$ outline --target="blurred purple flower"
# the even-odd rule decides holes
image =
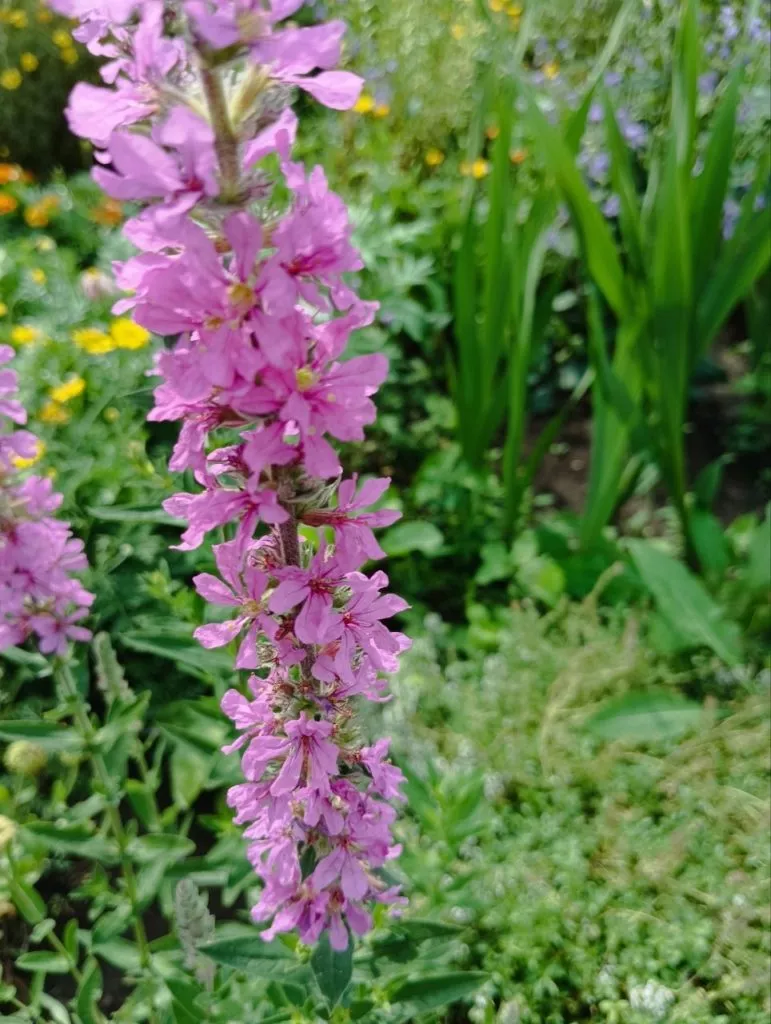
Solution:
[[[622,81],[622,75],[618,72],[608,72],[605,76],[605,84],[611,88],[619,86]]]
[[[618,196],[613,194],[603,203],[602,211],[605,216],[609,218],[616,218],[620,211],[620,200]]]
[[[602,121],[603,117],[603,108],[601,104],[597,102],[593,102],[590,107],[588,114],[589,123],[598,123]]]
[[[698,80],[698,91],[703,96],[711,96],[716,90],[719,79],[718,72],[713,70],[701,75]]]

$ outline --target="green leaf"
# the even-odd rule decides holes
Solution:
[[[671,119],[673,135],[676,141],[676,158],[678,167],[690,173],[692,164],[697,125],[696,117],[699,69],[701,52],[698,21],[698,0],[685,0],[681,7],[681,16],[675,50],[672,91],[672,110]]]
[[[267,976],[278,973],[282,973],[296,966],[297,962],[291,951],[280,942],[267,943],[257,934],[250,936],[220,939],[201,945],[199,951],[220,964],[261,976]]]
[[[75,1008],[82,1024],[103,1024],[103,1018],[98,1008],[98,1003],[102,993],[102,976],[98,961],[94,958],[90,958],[86,963],[78,989],[75,1002]]]
[[[697,311],[697,327],[698,353],[704,353],[732,311],[749,292],[754,284],[771,262],[771,207],[757,212],[744,230],[737,224],[736,245],[725,247],[716,268],[700,298]]]
[[[12,877],[7,881],[12,901],[23,917],[29,924],[36,925],[43,921],[46,915],[46,908],[45,903],[32,885],[21,880]]]
[[[353,943],[350,937],[347,948],[343,951],[334,950],[331,946],[328,935],[324,934],[318,943],[311,957],[311,966],[319,989],[328,1002],[332,1009],[337,1005],[351,982],[353,971]]]
[[[560,134],[541,111],[531,91],[526,88],[527,113],[533,133],[540,143],[540,150],[549,171],[555,178],[569,205],[591,276],[618,317],[622,319],[630,314],[630,305],[625,276],[617,249],[608,225],[594,202],[571,153]]]
[[[702,508],[694,508],[690,514],[690,535],[700,566],[709,577],[722,578],[730,563],[730,549],[721,523],[712,513]]]
[[[176,745],[172,752],[170,760],[170,766],[172,793],[175,804],[185,810],[191,807],[199,795],[210,774],[212,762],[212,755],[206,755],[197,750],[186,743]],[[167,729],[168,733],[173,734],[171,729]]]
[[[737,111],[743,74],[743,66],[740,62],[729,77],[727,86],[714,115],[711,135],[704,158],[704,169],[692,186],[692,225],[694,272],[697,296],[701,294],[721,243],[724,203],[734,156],[734,139]]]
[[[1,720],[0,725],[0,739],[9,741],[26,740],[33,742],[50,752],[71,751],[79,749],[82,745],[81,739],[74,730],[56,723],[39,720]]]
[[[648,542],[640,540],[629,540],[628,547],[636,568],[662,615],[674,633],[682,638],[684,645],[694,647],[707,646],[728,665],[740,664],[742,654],[736,626],[725,618],[721,609],[713,600],[701,582],[683,565]]]
[[[33,972],[43,972],[55,974],[65,974],[69,972],[70,965],[66,957],[59,953],[43,951],[22,953],[15,961],[17,968]]]
[[[389,998],[391,1003],[408,1002],[417,1010],[424,1012],[434,1011],[471,996],[488,979],[488,975],[480,972],[462,972],[453,971],[444,973],[400,982],[390,991]]]
[[[184,527],[186,523],[165,513],[156,505],[148,506],[115,506],[99,507],[91,506],[86,509],[87,515],[94,519],[105,522],[123,523],[132,525],[145,524],[178,527]]]
[[[184,835],[172,834],[149,834],[134,839],[129,846],[129,855],[134,859],[142,863],[151,863],[159,859],[167,862],[181,859],[195,853],[195,843]]]
[[[585,723],[586,729],[594,735],[607,741],[630,740],[642,743],[651,743],[676,739],[698,726],[704,714],[700,705],[678,694],[667,691],[651,691],[626,694],[611,700]]]
[[[200,678],[223,675],[232,671],[232,658],[226,653],[215,650],[205,650],[189,635],[170,635],[164,631],[137,630],[120,634],[119,640],[122,645],[132,650],[155,655],[172,661],[180,668]]]
[[[135,815],[145,827],[149,827],[154,820],[155,810],[152,791],[147,784],[135,779],[127,779],[124,784],[125,793]]]
[[[113,966],[127,972],[136,973],[141,969],[141,961],[138,949],[134,943],[124,939],[114,938],[106,941],[93,944],[92,952],[105,960]]]
[[[118,859],[118,847],[103,836],[96,835],[85,826],[77,825],[58,827],[47,822],[32,822],[24,825],[24,831],[36,840],[43,843],[48,850],[60,853],[70,853],[91,859],[111,863]]]
[[[444,545],[444,537],[440,530],[432,523],[424,521],[414,521],[401,523],[387,531],[381,539],[382,547],[389,556],[400,557],[416,552],[420,552],[428,557],[436,556],[442,549]]]
[[[751,589],[759,591],[768,591],[771,587],[771,572],[769,568],[771,564],[771,502],[766,508],[765,516],[753,532],[748,551],[748,562],[744,577]]]

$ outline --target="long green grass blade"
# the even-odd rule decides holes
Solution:
[[[736,248],[727,248],[724,252],[698,306],[696,327],[699,353],[705,352],[732,311],[750,291],[754,283],[764,272],[771,261],[771,211],[767,208],[756,213]]]
[[[655,354],[658,373],[650,389],[659,428],[659,457],[674,501],[681,515],[685,517],[685,479],[684,428],[690,361],[693,300],[690,226],[686,201],[686,187],[678,159],[680,141],[676,131],[670,143],[670,151],[660,187],[652,265],[652,300]]]
[[[456,256],[453,279],[454,328],[457,347],[457,359],[454,376],[455,382],[454,392],[456,404],[461,445],[468,458],[474,456],[477,419],[473,414],[479,395],[479,362],[476,356],[477,342],[476,308],[477,302],[477,279],[475,210],[472,204],[468,210],[459,248]]]
[[[695,292],[698,297],[707,281],[708,274],[720,246],[723,220],[723,210],[734,153],[734,141],[737,111],[744,68],[739,64],[730,76],[723,96],[714,115],[714,121],[704,160],[704,168],[701,174],[691,185],[694,277]]]
[[[611,232],[600,211],[595,204],[566,144],[541,111],[533,94],[526,90],[527,112],[534,137],[539,140],[542,153],[549,171],[555,178],[571,210],[575,226],[579,235],[592,278],[597,284],[608,303],[621,320],[631,313],[630,304],[623,268]]]
[[[636,273],[642,277],[645,270],[645,260],[638,194],[633,175],[628,148],[620,130],[613,105],[609,95],[605,93],[604,98],[606,129],[611,162],[611,174],[613,187],[620,200],[620,224],[630,261]]]
[[[701,48],[699,35],[698,16],[699,5],[698,0],[684,0],[678,32],[673,73],[671,127],[675,134],[678,166],[683,169],[691,170],[697,129],[697,115],[698,80],[701,60]]]

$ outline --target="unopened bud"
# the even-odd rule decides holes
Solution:
[[[16,833],[16,823],[11,819],[0,814],[0,853],[9,845]]]
[[[48,758],[46,752],[41,746],[25,740],[12,742],[5,753],[4,764],[9,773],[17,775],[33,777],[38,775],[46,766]]]

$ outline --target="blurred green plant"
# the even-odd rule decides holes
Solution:
[[[614,186],[619,202],[620,246],[594,203],[567,145],[542,112],[532,92],[527,93],[527,113],[545,162],[567,200],[582,247],[588,274],[618,323],[614,352],[609,357],[600,311],[594,299],[591,311],[590,351],[596,371],[594,449],[582,541],[587,548],[596,542],[619,500],[630,447],[651,446],[681,521],[683,534],[691,559],[698,556],[689,504],[684,442],[690,378],[731,313],[751,289],[771,260],[771,210],[756,207],[768,180],[768,160],[758,166],[755,182],[742,201],[739,220],[732,238],[722,242],[723,209],[734,150],[734,135],[743,71],[740,66],[733,71],[715,115],[701,173],[696,174],[697,84],[702,59],[696,0],[684,5],[673,68],[669,135],[650,172],[644,198],[638,199],[629,152],[623,141],[613,103],[605,95],[605,112]]]

